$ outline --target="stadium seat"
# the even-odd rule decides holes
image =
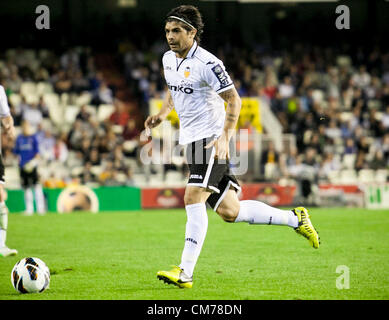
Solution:
[[[59,105],[52,105],[49,109],[49,115],[51,120],[57,125],[63,124],[63,108]]]
[[[113,125],[112,127],[113,131],[116,135],[120,135],[122,134],[124,129],[123,126],[119,125]]]
[[[149,177],[149,185],[152,186],[163,186],[164,184],[163,178],[161,174],[154,174]]]
[[[359,171],[358,176],[358,182],[361,183],[369,183],[374,182],[375,178],[375,174],[374,170],[370,169],[363,169]]]
[[[21,102],[21,97],[20,95],[16,93],[12,93],[9,98],[9,102],[13,105],[16,106]]]
[[[53,106],[55,106],[53,107],[59,106],[59,98],[58,94],[54,93],[44,93],[43,96],[44,101],[47,105],[49,109]]]
[[[272,163],[266,163],[265,166],[265,173],[264,173],[266,181],[267,180],[271,180],[275,178],[277,168],[276,164]]]
[[[323,91],[319,89],[315,89],[314,91],[313,89],[312,97],[315,102],[319,102],[319,103],[323,101],[324,99],[324,93]]]
[[[386,169],[377,169],[375,173],[375,182],[384,183],[382,182],[387,182],[388,172],[388,170]]]
[[[92,118],[95,118],[97,115],[96,107],[92,105],[87,105],[86,108],[87,112],[91,114]]]
[[[147,181],[145,175],[143,174],[134,174],[133,177],[134,182],[136,186],[145,186],[147,185]]]
[[[39,95],[43,95],[47,93],[53,93],[53,88],[52,84],[48,82],[45,82],[41,81],[43,82],[38,82],[36,86],[38,96]]]
[[[352,113],[350,112],[341,112],[340,116],[340,120],[343,122],[347,122],[352,119]]]
[[[37,92],[37,88],[35,83],[34,82],[26,81],[21,84],[20,90],[20,94],[26,96],[30,94],[35,94],[35,96]]]
[[[348,184],[357,184],[358,182],[358,177],[356,171],[353,169],[345,169],[340,171],[340,183],[345,185]]]
[[[90,172],[91,170],[91,173],[97,176],[99,176],[103,171],[103,167],[98,165],[94,165],[96,166],[92,166]]]
[[[101,122],[105,120],[111,115],[114,110],[114,106],[110,104],[102,104],[98,106],[97,116],[99,121]]]
[[[64,114],[64,118],[66,123],[71,124],[75,122],[76,117],[80,110],[80,107],[76,105],[69,105],[65,107]]]
[[[27,93],[29,94],[25,94],[26,102],[29,104],[35,104],[39,102],[39,95],[35,93]]]
[[[117,181],[121,183],[126,183],[127,179],[127,178],[126,174],[125,174],[121,172],[119,172],[116,177]]]
[[[92,97],[91,93],[84,91],[86,92],[83,92],[79,95],[76,98],[74,102],[75,104],[79,106],[86,105],[90,104]]]
[[[60,104],[64,106],[68,105],[70,101],[70,94],[66,93],[62,93],[62,95],[61,93],[59,97],[60,99]]]
[[[123,150],[128,153],[133,151],[138,145],[138,142],[134,140],[128,140],[123,143]]]
[[[20,181],[19,168],[17,167],[6,167],[5,171],[5,175],[4,175],[6,183],[8,183],[6,185],[7,189],[16,189],[20,188]]]
[[[342,160],[343,168],[346,169],[353,169],[355,164],[356,159],[356,155],[354,154],[345,154],[343,157],[343,162]]]
[[[166,174],[165,179],[165,183],[168,185],[181,185],[184,183],[185,183],[183,175],[179,172],[175,171],[168,171]]]
[[[327,177],[330,183],[335,184],[340,184],[340,171],[338,170],[333,170],[328,173]]]
[[[84,168],[83,166],[77,166],[79,167],[74,167],[71,171],[71,176],[77,176],[81,174],[83,172]]]

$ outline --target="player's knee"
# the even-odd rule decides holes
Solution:
[[[188,189],[185,191],[184,200],[185,205],[195,204],[201,202],[202,202],[202,190],[199,188],[191,188],[193,189],[189,190]]]
[[[238,215],[238,211],[237,208],[233,207],[221,206],[219,206],[216,211],[222,219],[226,222],[231,223],[235,222],[236,219]]]

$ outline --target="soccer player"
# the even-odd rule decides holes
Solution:
[[[28,121],[23,121],[22,126],[22,133],[17,137],[13,152],[19,156],[20,175],[24,191],[24,195],[26,208],[25,215],[32,215],[34,211],[34,198],[33,187],[35,192],[35,197],[38,214],[44,215],[45,211],[45,207],[43,190],[39,180],[37,168],[39,155],[39,149],[38,140],[35,134],[32,133],[32,130]]]
[[[239,201],[237,194],[241,188],[234,175],[230,172],[228,160],[229,156],[229,143],[237,123],[241,106],[241,100],[221,60],[199,46],[200,36],[203,30],[203,24],[201,15],[197,8],[189,5],[183,5],[173,9],[168,13],[165,23],[165,35],[171,50],[165,53],[162,59],[165,78],[168,88],[162,107],[158,114],[150,116],[145,121],[146,132],[160,124],[174,107],[180,119],[179,143],[187,146],[187,155],[190,174],[184,197],[187,218],[184,247],[180,265],[169,271],[160,271],[156,274],[159,279],[182,288],[191,288],[193,283],[193,272],[207,232],[208,222],[206,203],[227,222],[246,222],[251,224],[284,225],[291,227],[299,234],[308,239],[312,247],[319,248],[319,237],[310,220],[307,209],[300,207],[290,210],[280,210],[259,201],[249,200]],[[228,105],[225,111],[224,102]]]
[[[4,187],[5,181],[4,176],[5,170],[1,154],[0,155],[0,257],[5,257],[15,255],[17,254],[17,250],[8,248],[6,245],[6,239],[8,223],[8,209],[5,203],[5,192]],[[3,86],[0,85],[0,115],[1,123],[4,129],[6,135],[12,142],[15,138],[15,133],[14,122],[12,116],[11,116],[6,94]]]

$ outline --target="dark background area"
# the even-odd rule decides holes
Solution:
[[[0,25],[3,36],[0,49],[15,47],[32,48],[50,48],[60,50],[70,46],[81,45],[88,45],[99,51],[116,51],[119,42],[126,38],[137,44],[140,48],[145,49],[157,40],[164,40],[163,29],[165,15],[172,8],[181,4],[194,4],[201,10],[205,23],[205,31],[203,37],[203,46],[213,49],[227,42],[233,45],[249,48],[253,46],[269,46],[274,49],[282,48],[287,49],[297,42],[323,46],[370,46],[374,45],[387,46],[384,35],[389,33],[389,25],[387,21],[389,10],[389,2],[382,0],[359,0],[324,3],[252,4],[243,4],[233,1],[226,2],[188,1],[183,2],[172,0],[159,1],[153,0],[136,0],[136,7],[126,8],[118,6],[119,0],[16,0],[12,1],[0,1]],[[335,8],[341,4],[349,5],[351,17],[351,30],[338,30],[335,26],[336,17]],[[42,4],[50,7],[50,30],[36,30],[35,21],[39,14],[35,14],[35,8]]]

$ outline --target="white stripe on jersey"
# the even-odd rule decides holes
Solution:
[[[233,87],[234,86],[224,66],[222,61],[206,50],[202,48],[194,40],[194,44],[184,59],[177,58],[174,52],[170,50],[164,54],[162,60],[164,71],[164,75],[174,103],[174,106],[180,121],[180,127],[179,144],[187,144],[205,138],[214,136],[219,137],[222,133],[224,127],[225,115],[224,101],[218,94]]]

